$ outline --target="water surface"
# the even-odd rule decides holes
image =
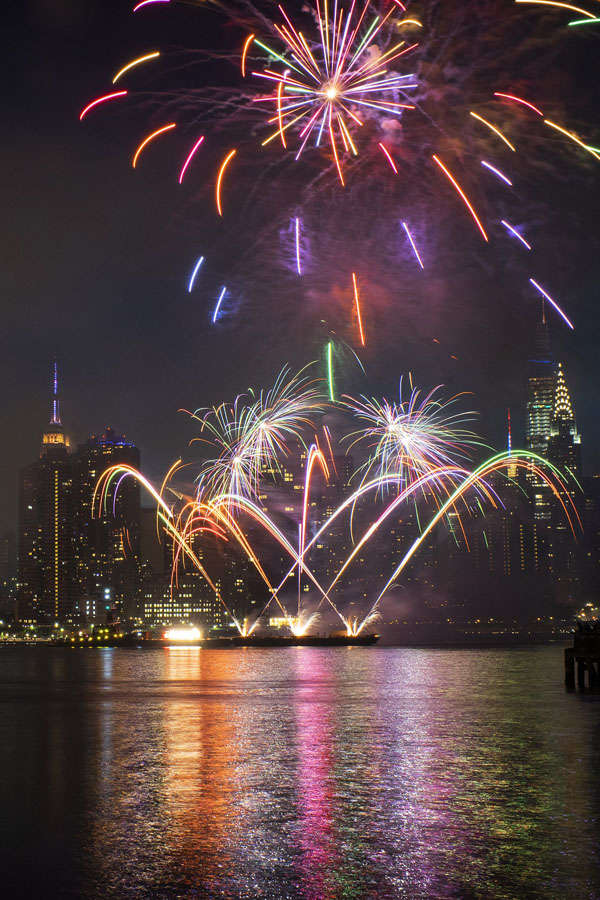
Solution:
[[[600,897],[600,699],[564,693],[561,647],[523,649],[433,650],[383,648],[173,649],[169,650],[0,648],[0,769],[3,785],[0,807],[0,869],[3,885],[14,896],[295,898]]]

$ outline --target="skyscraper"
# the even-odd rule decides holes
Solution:
[[[98,478],[106,468],[116,463],[125,463],[139,468],[139,452],[133,443],[108,428],[99,436],[94,435],[73,454],[61,420],[57,366],[54,362],[52,377],[51,413],[49,425],[43,432],[39,459],[21,470],[19,482],[19,511],[17,613],[19,618],[44,623],[104,619],[108,609],[123,612],[135,612],[134,606],[140,598],[140,488],[133,479],[126,479],[120,484],[116,501],[112,495],[107,510],[92,509],[93,494]]]
[[[575,505],[581,509],[583,505],[579,484],[581,477],[581,438],[577,430],[574,410],[566,383],[563,365],[559,363],[556,373],[554,392],[551,434],[548,443],[548,459],[560,470],[565,487],[561,491],[561,498],[568,506]],[[574,539],[560,503],[553,497],[551,522],[552,530],[550,547],[555,578],[555,596],[560,602],[573,604],[578,601],[581,587],[581,578],[580,551]]]
[[[71,614],[75,597],[74,558],[75,523],[74,518],[74,483],[68,439],[61,421],[57,363],[54,362],[52,377],[51,415],[49,425],[43,432],[39,459],[20,471],[19,498],[19,562],[17,596],[19,617],[44,622],[63,620]]]
[[[549,329],[543,307],[541,320],[536,325],[534,352],[533,358],[529,362],[526,439],[527,443],[527,448],[543,456],[546,452],[552,428],[552,420],[555,378],[555,364],[552,358]]]
[[[579,503],[577,481],[581,475],[581,442],[562,364],[556,365],[551,354],[548,326],[544,314],[537,326],[534,358],[530,362],[527,408],[527,447],[552,463],[559,469],[565,483],[564,497],[558,498],[550,487],[532,471],[527,473],[533,515],[531,547],[535,572],[544,577],[539,586],[551,600],[567,603],[576,603],[580,587],[580,575],[576,546],[561,503]]]
[[[76,492],[76,530],[75,559],[80,600],[77,608],[82,617],[89,620],[103,619],[109,609],[121,614],[133,615],[140,596],[141,579],[140,564],[140,490],[138,482],[132,478],[123,478],[114,488],[117,495],[111,494],[106,508],[92,507],[95,488],[99,478],[106,469],[120,463],[139,469],[140,463],[139,449],[134,444],[108,426],[102,434],[90,436],[87,442],[80,445],[72,458]]]
[[[577,430],[575,416],[569,392],[567,387],[563,365],[559,362],[555,379],[550,437],[548,441],[548,457],[562,472],[566,471],[579,480],[581,474],[581,437]]]

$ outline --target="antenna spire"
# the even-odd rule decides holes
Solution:
[[[58,369],[57,360],[55,359],[53,364],[52,375],[52,413],[50,423],[54,425],[61,425],[60,410],[60,404],[58,392]]]

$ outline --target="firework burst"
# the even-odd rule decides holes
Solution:
[[[274,94],[255,98],[255,102],[275,104],[275,115],[269,121],[276,129],[263,142],[264,146],[279,137],[283,146],[287,149],[286,132],[292,128],[297,136],[298,147],[294,155],[297,160],[310,141],[318,148],[324,139],[328,142],[342,185],[344,180],[340,156],[342,152],[358,156],[358,151],[353,133],[364,124],[360,116],[362,109],[399,117],[407,110],[415,109],[414,104],[400,99],[408,96],[411,90],[418,87],[414,74],[390,71],[389,67],[400,58],[416,48],[418,43],[409,44],[403,38],[383,53],[379,48],[378,39],[382,30],[389,29],[389,22],[398,10],[392,5],[384,15],[374,15],[369,1],[360,8],[353,2],[347,10],[336,2],[330,12],[327,0],[322,4],[317,0],[315,10],[320,40],[312,50],[302,31],[298,31],[283,8],[278,6],[284,22],[273,25],[284,46],[283,53],[278,53],[255,38],[255,43],[267,52],[281,71],[276,71],[273,66],[251,74],[273,84]],[[396,30],[422,25],[416,19],[403,19],[395,23]]]
[[[548,205],[547,176],[574,178],[568,160],[581,163],[581,180],[600,158],[595,136],[568,112],[568,96],[546,86],[545,72],[554,61],[558,34],[565,43],[582,29],[565,27],[572,6],[543,0],[518,3],[490,0],[454,5],[428,0],[414,11],[395,0],[316,0],[300,7],[278,5],[276,12],[251,0],[235,0],[226,7],[216,2],[206,5],[226,17],[236,38],[215,50],[194,48],[194,63],[208,63],[218,82],[206,78],[193,87],[136,92],[136,82],[169,62],[187,64],[174,48],[151,46],[122,65],[111,80],[119,90],[107,90],[84,106],[79,118],[104,115],[151,96],[156,120],[142,130],[131,161],[138,170],[161,142],[174,148],[175,182],[206,216],[206,193],[213,193],[217,219],[227,219],[227,240],[235,236],[240,248],[234,261],[217,246],[202,248],[206,259],[203,282],[210,282],[211,316],[215,323],[225,316],[214,304],[224,283],[235,308],[252,301],[253,286],[259,283],[261,300],[271,288],[281,290],[281,262],[286,250],[277,239],[293,221],[296,275],[303,276],[303,299],[330,294],[336,285],[348,284],[349,303],[326,314],[357,325],[352,340],[361,344],[376,338],[378,308],[397,292],[397,266],[407,241],[419,273],[457,256],[455,226],[503,252],[509,245],[496,239],[501,232],[515,237],[516,266],[521,266],[520,251],[533,246],[510,222],[542,221]],[[360,307],[352,303],[352,271],[366,288],[381,283],[380,300],[369,294],[365,329],[361,328]],[[411,286],[409,271],[404,280],[403,319],[413,318],[410,297],[423,289],[423,280]],[[223,62],[236,65],[240,76],[222,81],[217,77]],[[569,326],[573,323],[559,297],[548,306]],[[524,298],[531,308],[530,271],[519,272]],[[200,171],[196,154],[203,158],[202,196],[192,200]],[[534,271],[532,275],[554,295],[553,279]],[[155,0],[162,16],[176,5]],[[314,312],[295,301],[294,316]],[[521,208],[525,183],[531,196],[526,211]],[[532,233],[538,251],[544,252],[539,235]],[[399,224],[405,232],[401,243],[396,236]]]
[[[390,476],[397,480],[397,486],[401,489],[434,469],[469,459],[470,449],[481,444],[475,433],[463,427],[475,418],[475,412],[453,412],[461,395],[443,399],[440,385],[426,394],[412,386],[408,399],[402,399],[402,379],[400,385],[400,396],[398,402],[362,396],[359,400],[347,396],[343,402],[362,426],[348,436],[351,447],[360,447],[367,450],[368,458],[359,469],[363,482],[373,478],[380,478],[387,487]]]
[[[323,400],[318,381],[302,375],[291,375],[290,370],[284,367],[271,388],[256,395],[251,391],[247,394],[238,395],[233,403],[223,403],[215,407],[197,410],[191,414],[201,425],[201,435],[198,439],[217,449],[219,454],[205,462],[198,477],[198,497],[213,498],[223,495],[251,498],[257,496],[260,478],[267,473],[273,474],[279,472],[280,458],[287,455],[287,445],[290,440],[302,441],[304,431],[312,425],[313,417],[323,410]]]
[[[411,387],[410,397],[395,404],[385,400],[347,398],[343,403],[361,422],[362,428],[347,437],[369,454],[360,485],[351,491],[346,484],[346,497],[319,514],[320,522],[310,520],[314,501],[312,479],[318,470],[327,485],[332,473],[317,441],[306,450],[302,502],[292,526],[298,536],[285,533],[289,528],[288,506],[281,521],[277,502],[273,510],[268,490],[257,494],[262,475],[279,471],[281,458],[289,453],[288,442],[303,442],[303,431],[313,427],[312,417],[328,409],[317,384],[301,373],[294,375],[284,368],[269,391],[237,397],[237,401],[194,414],[209,433],[209,443],[222,452],[201,467],[195,497],[177,490],[169,484],[182,463],[173,464],[158,491],[134,468],[119,463],[101,475],[94,497],[94,509],[107,510],[126,477],[134,477],[151,494],[157,506],[157,521],[173,546],[173,584],[177,581],[177,567],[184,562],[198,570],[242,635],[250,635],[273,603],[294,635],[307,634],[326,605],[339,619],[349,635],[357,635],[376,620],[380,602],[433,529],[461,504],[468,510],[467,498],[471,492],[493,508],[502,502],[487,480],[497,472],[523,470],[533,474],[552,491],[573,529],[579,518],[560,470],[533,453],[513,450],[495,455],[472,470],[455,460],[467,457],[469,450],[480,442],[464,427],[474,415],[451,410],[459,396],[444,400],[437,389],[424,394]],[[418,536],[402,550],[400,560],[392,559],[393,571],[375,597],[347,610],[334,592],[377,535],[393,524],[407,504],[415,505],[417,498],[422,502],[423,524],[417,522]],[[252,622],[223,596],[219,576],[204,566],[202,548],[206,541],[225,543],[247,560],[259,575],[268,593]],[[350,541],[330,583],[324,587],[313,567],[321,557],[316,551],[330,540],[338,542],[348,523]],[[280,595],[296,572],[298,576],[297,606],[293,611]],[[352,514],[359,503],[364,531],[357,540],[352,539]],[[267,574],[275,557],[280,561],[287,561],[275,581]],[[163,500],[166,486],[179,501],[177,512]],[[316,601],[304,596],[303,577],[317,593]],[[325,431],[325,440],[333,460],[329,432]]]

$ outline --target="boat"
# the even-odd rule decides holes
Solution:
[[[109,637],[93,640],[88,638],[50,642],[53,646],[88,647],[125,647],[146,649],[176,647],[201,647],[206,649],[247,647],[252,648],[320,647],[374,646],[380,638],[378,634],[370,633],[353,636],[339,633],[338,634],[293,636],[279,635],[252,635],[248,636],[236,635],[218,636],[186,640],[171,640],[165,637],[145,637],[127,633],[121,637]]]

